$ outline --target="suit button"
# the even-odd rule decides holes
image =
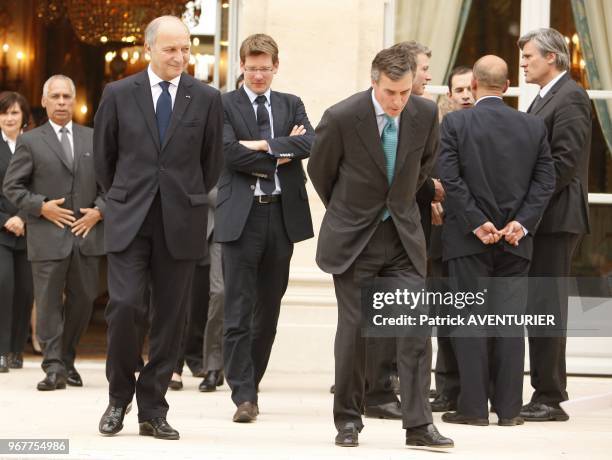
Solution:
[[[251,190],[255,190],[256,186],[255,188],[255,185],[251,185],[250,188]]]

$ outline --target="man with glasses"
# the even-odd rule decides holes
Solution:
[[[225,168],[219,181],[215,226],[216,241],[221,242],[225,285],[224,337],[223,347],[225,372],[237,409],[232,421],[241,423],[255,421],[258,414],[257,389],[266,369],[275,335],[281,300],[287,287],[293,243],[313,237],[313,230],[305,185],[306,177],[300,161],[309,156],[314,134],[301,99],[293,95],[271,91],[270,87],[279,65],[277,44],[269,35],[256,34],[246,38],[240,48],[241,70],[244,74],[244,86],[223,96],[225,114],[224,139]]]

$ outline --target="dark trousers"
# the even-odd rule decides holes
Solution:
[[[408,280],[422,279],[413,266],[400,240],[392,220],[388,220],[380,224],[366,247],[347,271],[339,275],[334,275],[334,283],[338,305],[338,322],[334,346],[335,364],[334,422],[338,429],[350,422],[354,423],[360,431],[363,426],[361,415],[361,406],[364,395],[367,340],[361,335],[361,285],[375,277],[385,277],[404,278]],[[403,419],[403,428],[409,428],[432,423],[431,410],[428,399],[431,365],[431,348],[427,346],[427,337],[397,337],[395,350],[400,381]]]
[[[397,373],[396,351],[397,347],[396,338],[386,337],[371,337],[366,339],[365,381],[364,403],[365,407],[380,405],[398,401],[392,386],[392,375]]]
[[[535,337],[529,336],[529,343],[531,385],[535,389],[531,401],[555,405],[568,399],[566,388],[567,383],[565,354],[566,348],[566,337]],[[572,258],[580,239],[580,235],[565,233],[535,235],[532,261],[529,273],[529,277],[566,277],[570,275]],[[557,284],[557,289],[550,289],[550,285],[543,283],[530,283],[529,289],[528,312],[554,314],[562,318],[567,318],[568,310],[568,285],[562,278]]]
[[[222,244],[223,271],[225,286],[224,327],[223,354],[226,379],[232,391],[232,399],[237,406],[246,401],[257,402],[256,388],[263,377],[266,369],[275,337],[281,301],[288,284],[290,260],[293,252],[293,243],[289,240],[284,227],[281,203],[260,204],[255,202],[252,207],[242,234],[238,240]]]
[[[18,250],[0,244],[0,355],[4,355],[10,352],[19,353],[23,352],[28,335],[33,296],[33,287],[31,266],[27,259],[26,249]]]
[[[209,282],[209,291],[207,307],[207,315],[204,332],[203,343],[201,348],[202,360],[202,367],[204,371],[220,370],[223,369],[223,353],[222,349],[223,337],[224,303],[224,283],[222,265],[222,251],[221,244],[212,242],[209,248],[210,259]]]
[[[32,269],[37,318],[37,334],[42,347],[43,357],[42,368],[47,373],[65,374],[67,370],[74,368],[77,345],[89,322],[98,287],[100,258],[96,256],[88,256],[81,254],[76,236],[70,256],[60,260],[32,261]]]
[[[452,337],[451,340],[459,368],[460,390],[458,401],[458,412],[469,417],[488,418],[488,398],[492,404],[500,418],[512,418],[518,416],[522,403],[524,356],[524,337],[488,336],[472,336],[468,337]],[[526,286],[521,286],[521,278],[526,277],[529,267],[529,260],[514,255],[502,250],[499,244],[484,253],[456,258],[449,260],[449,274],[453,287],[462,292],[478,292],[481,288],[478,278],[508,277],[508,289],[497,289],[493,294],[490,288],[487,296],[486,311],[478,310],[473,313],[488,314],[507,312],[524,312],[526,304]],[[516,282],[510,280],[512,276]]]
[[[108,326],[108,350],[106,372],[109,383],[109,397],[111,405],[124,406],[130,403],[135,391],[139,410],[138,417],[140,422],[156,417],[165,417],[168,410],[165,394],[178,357],[188,304],[188,295],[195,264],[195,260],[175,260],[168,251],[164,229],[159,194],[155,199],[136,237],[123,252],[108,254],[108,277],[109,299],[105,315]],[[140,373],[137,382],[134,376],[141,350],[140,333],[137,324],[142,321],[142,307],[150,277],[151,287],[149,349],[149,360]]]

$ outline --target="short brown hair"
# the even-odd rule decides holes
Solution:
[[[278,64],[278,47],[274,39],[268,35],[259,33],[261,34],[254,34],[247,37],[242,43],[240,47],[240,59],[243,64],[248,56],[266,54],[271,55],[273,64]]]
[[[432,55],[432,51],[426,46],[413,40],[409,41],[406,41],[398,43],[392,46],[402,48],[406,52],[413,54],[415,58],[420,54],[424,54],[430,59]]]
[[[472,73],[472,68],[465,66],[460,66],[453,68],[448,78],[448,88],[450,93],[452,93],[452,89],[453,79],[455,76],[462,75],[469,73]]]
[[[4,114],[16,103],[18,104],[21,110],[22,114],[22,123],[21,128],[25,128],[28,124],[30,119],[30,110],[29,105],[27,101],[24,96],[17,92],[11,91],[5,91],[0,94],[0,114]]]
[[[415,56],[410,53],[406,53],[403,49],[397,46],[393,46],[382,50],[377,54],[372,62],[371,71],[371,77],[373,81],[378,82],[382,72],[392,80],[396,81],[402,78],[409,72],[414,73],[416,69],[416,65]]]

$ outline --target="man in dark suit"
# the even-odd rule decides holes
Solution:
[[[271,91],[270,86],[278,68],[278,48],[273,38],[261,33],[246,37],[240,48],[241,69],[244,74],[244,86],[223,96],[225,114],[224,133],[225,168],[218,185],[218,195],[215,219],[215,240],[222,243],[223,272],[225,284],[224,336],[223,351],[226,378],[232,390],[232,399],[237,407],[233,420],[237,422],[252,422],[258,414],[257,389],[266,369],[275,336],[281,301],[287,287],[293,244],[312,237],[313,231],[301,160],[309,156],[314,134],[301,99],[293,95]]]
[[[485,306],[487,314],[523,312],[526,299],[519,279],[526,277],[533,248],[533,235],[554,189],[554,171],[544,123],[532,116],[517,111],[503,104],[502,96],[509,86],[506,63],[500,57],[489,55],[477,60],[473,70],[472,91],[477,101],[473,109],[454,112],[447,115],[442,122],[439,167],[446,194],[445,210],[446,216],[442,234],[444,258],[448,265],[452,288],[462,292],[475,293],[480,287],[481,278],[504,277],[510,289],[501,294],[498,289],[488,289],[490,295]],[[489,381],[493,383],[491,402],[499,418],[498,425],[511,426],[524,423],[518,415],[521,407],[524,357],[524,339],[520,333],[511,336],[514,331],[505,329],[496,335],[490,332],[489,337],[471,334],[450,339],[458,362],[460,385],[457,412],[446,412],[442,418],[444,422],[488,426]]]
[[[538,29],[522,36],[517,43],[522,51],[521,64],[527,82],[539,85],[540,90],[527,112],[543,119],[548,131],[548,137],[554,162],[556,178],[555,192],[546,210],[534,239],[534,252],[529,276],[538,278],[555,277],[557,286],[551,289],[550,283],[536,282],[530,284],[529,307],[532,311],[544,312],[567,318],[568,300],[567,282],[562,279],[571,275],[571,263],[573,255],[582,235],[589,233],[588,190],[588,166],[590,151],[592,127],[591,105],[586,91],[575,83],[569,75],[569,52],[563,35],[553,29]],[[547,337],[546,332],[529,329],[529,345],[531,384],[534,389],[531,402],[524,406],[521,415],[525,420],[542,421],[568,421],[568,415],[560,408],[559,403],[568,399],[566,388],[565,336]]]
[[[219,92],[182,72],[189,60],[190,38],[187,27],[176,17],[164,16],[152,21],[145,30],[145,48],[151,57],[150,67],[144,71],[106,86],[95,119],[94,145],[98,180],[106,192],[107,203],[105,244],[108,254],[108,275],[109,301],[106,311],[108,330],[107,376],[109,383],[109,405],[100,422],[99,429],[103,435],[114,435],[123,428],[123,420],[135,392],[139,410],[140,434],[163,439],[178,439],[180,434],[167,423],[168,404],[164,397],[178,356],[189,303],[190,285],[196,261],[206,254],[207,193],[216,183],[221,165],[222,106]],[[136,383],[134,374],[140,351],[137,326],[150,277],[151,287],[151,326],[149,336],[149,360],[140,373]]]
[[[55,75],[48,79],[43,88],[42,106],[46,109],[49,122],[22,135],[18,141],[15,153],[4,179],[4,193],[20,210],[26,213],[28,259],[31,261],[37,314],[37,332],[43,348],[43,360],[42,367],[46,374],[45,379],[38,383],[38,390],[45,391],[65,388],[67,383],[72,386],[83,386],[82,380],[74,365],[77,344],[88,324],[97,291],[100,256],[104,254],[102,220],[106,204],[96,183],[91,129],[71,122],[76,92],[72,79],[62,75]]]
[[[316,261],[320,268],[333,275],[338,305],[338,324],[335,342],[335,369],[334,420],[338,433],[334,443],[347,447],[358,445],[358,434],[363,426],[360,407],[363,400],[366,340],[361,334],[361,302],[360,287],[375,277],[388,277],[398,281],[423,283],[426,272],[425,243],[415,193],[428,176],[435,159],[438,142],[438,122],[435,104],[423,98],[410,96],[415,65],[414,57],[396,46],[379,52],[372,62],[372,89],[354,95],[327,109],[317,129],[317,136],[308,167],[312,182],[326,209],[319,236]],[[425,337],[399,337],[396,346],[406,444],[436,447],[453,447],[453,441],[439,434],[433,423],[428,399],[431,365],[431,350]]]

